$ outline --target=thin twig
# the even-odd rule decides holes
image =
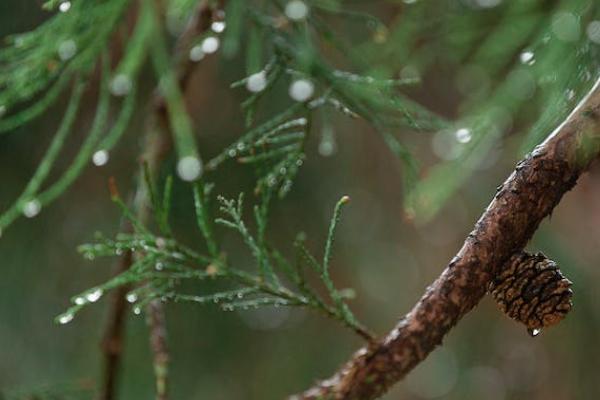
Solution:
[[[457,254],[410,312],[382,339],[361,349],[330,379],[321,382],[311,389],[291,398],[296,400],[325,399],[364,400],[374,399],[384,394],[394,384],[400,380],[438,346],[451,328],[483,298],[491,281],[502,269],[504,265],[515,252],[521,251],[534,234],[541,221],[550,214],[565,193],[575,185],[578,178],[600,154],[600,79],[590,93],[562,125],[528,156],[517,165],[514,171],[498,191]]]
[[[127,285],[118,288],[111,297],[110,312],[106,324],[105,333],[102,341],[103,363],[103,381],[100,390],[99,399],[106,400],[113,400],[115,396],[118,372],[123,345],[124,340],[123,335],[124,331],[125,315],[127,308],[126,295],[129,289]],[[124,272],[131,266],[132,260],[132,253],[129,251],[124,254],[119,263],[116,274]]]
[[[103,380],[99,396],[100,400],[115,400],[116,385],[123,349],[125,322],[125,314],[128,308],[125,296],[129,288],[123,287],[113,293],[109,318],[106,325],[102,348],[104,356]],[[162,161],[171,147],[169,131],[169,119],[164,100],[157,89],[154,99],[154,111],[150,114],[146,124],[148,128],[142,150],[142,158],[149,166],[152,171],[158,170]],[[163,304],[157,301],[149,304],[147,310],[150,333],[150,345],[153,355],[157,386],[157,400],[167,400],[167,383],[169,355],[166,338],[166,331]],[[193,38],[210,28],[214,11],[209,5],[207,1],[201,1],[198,7],[197,12],[177,42],[177,50],[179,57],[177,72],[181,92],[185,95],[188,84],[195,66],[187,57],[183,56]],[[149,201],[141,171],[139,175],[133,207],[140,220],[144,221],[148,219]],[[115,273],[120,273],[128,269],[133,261],[132,253],[125,253]]]

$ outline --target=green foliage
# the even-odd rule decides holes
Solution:
[[[293,245],[293,258],[270,243],[267,230],[272,203],[290,193],[301,166],[310,161],[309,140],[320,129],[326,154],[334,145],[333,127],[339,117],[365,121],[397,157],[402,168],[406,210],[421,222],[429,221],[511,133],[525,132],[516,143],[521,152],[529,151],[566,117],[598,77],[599,52],[583,31],[585,24],[600,17],[600,5],[583,0],[503,2],[490,10],[476,2],[452,0],[407,2],[385,1],[391,16],[384,21],[369,13],[371,4],[330,0],[305,0],[306,10],[289,12],[287,0],[223,1],[168,0],[160,10],[153,0],[82,0],[66,3],[50,0],[43,7],[54,13],[34,30],[9,37],[0,54],[0,133],[25,134],[22,128],[56,104],[62,95],[69,98],[63,117],[36,171],[16,200],[0,214],[0,229],[5,229],[23,214],[31,218],[63,194],[91,161],[101,166],[125,133],[136,111],[142,76],[150,76],[171,134],[180,178],[193,183],[196,222],[205,242],[202,250],[189,248],[175,238],[176,227],[169,225],[172,179],[159,191],[147,167],[145,187],[154,212],[154,227],[146,226],[113,190],[113,199],[134,228],[133,233],[121,233],[110,239],[99,234],[97,242],[79,247],[87,259],[133,252],[134,266],[114,278],[72,298],[73,306],[56,320],[67,324],[81,308],[100,299],[105,292],[127,284],[134,287],[128,296],[138,314],[152,300],[218,303],[226,310],[271,306],[307,307],[340,321],[368,340],[372,337],[347,307],[350,291],[336,288],[330,270],[334,235],[346,198],[337,202],[321,260],[312,256],[300,234]],[[181,68],[217,52],[245,67],[231,89],[244,95],[241,105],[246,126],[237,139],[213,156],[201,153],[183,94]],[[244,216],[244,198],[230,199],[212,195],[211,174],[232,159],[256,172],[253,216]],[[455,71],[458,103],[452,121],[435,113],[437,101],[426,98],[427,107],[414,100],[410,88],[421,84],[446,85],[435,80],[436,73],[445,68]],[[69,142],[88,87],[98,91],[94,118],[72,162],[65,170],[55,174],[56,161]],[[237,233],[252,256],[254,268],[231,266],[222,247],[221,231],[224,227]],[[210,7],[210,30],[185,32],[193,37],[173,43],[168,33],[182,33],[202,3]],[[412,153],[416,142],[427,132],[434,132],[432,141],[439,144],[434,161],[418,162]],[[207,281],[215,291],[198,295],[181,291],[182,281]],[[120,58],[112,45],[118,39],[124,50]],[[215,196],[220,214],[217,218],[211,204]],[[135,21],[129,30],[125,19]]]
[[[134,289],[127,295],[127,299],[134,304],[134,313],[139,314],[150,301],[155,300],[209,304],[218,303],[225,311],[244,310],[266,306],[283,306],[306,307],[339,321],[366,339],[371,339],[371,335],[354,316],[346,302],[353,291],[336,289],[330,274],[330,264],[336,227],[341,215],[341,209],[350,199],[344,196],[336,205],[329,229],[322,262],[318,262],[304,244],[304,236],[300,233],[294,243],[295,256],[291,260],[267,240],[268,212],[272,194],[270,190],[263,192],[260,203],[254,206],[255,233],[248,227],[243,215],[244,205],[242,193],[236,200],[217,197],[221,217],[214,219],[210,203],[212,185],[199,182],[194,185],[194,197],[197,225],[204,239],[207,255],[185,246],[173,238],[168,219],[171,179],[167,180],[163,197],[159,198],[153,180],[147,177],[146,181],[152,202],[155,222],[159,229],[160,235],[155,234],[138,220],[117,195],[112,198],[135,228],[133,234],[119,234],[113,239],[98,235],[95,243],[80,246],[79,251],[89,260],[109,256],[120,256],[127,252],[133,252],[135,262],[130,269],[102,284],[72,297],[73,306],[55,319],[60,323],[68,323],[84,307],[97,301],[108,291],[124,285],[135,285]],[[230,265],[216,234],[215,223],[238,233],[251,254],[256,266],[251,270]],[[182,281],[210,281],[216,290],[212,293],[200,295],[181,293],[178,289]],[[320,289],[310,284],[307,279],[310,272],[321,281]]]
[[[165,102],[179,163],[177,170],[183,180],[198,180],[203,170],[192,127],[179,87],[174,57],[165,37],[165,28],[153,1],[141,1],[135,27],[125,41],[123,57],[110,69],[108,60],[114,56],[105,52],[130,3],[126,0],[94,1],[89,2],[73,1],[65,10],[61,1],[48,1],[44,8],[48,10],[62,9],[33,31],[10,37],[8,46],[0,50],[0,111],[0,132],[13,131],[40,115],[57,100],[66,89],[72,87],[70,104],[41,165],[19,198],[0,215],[0,229],[5,229],[21,215],[33,216],[61,195],[78,177],[94,155],[96,165],[102,165],[125,132],[136,107],[137,82],[146,60],[150,60]],[[339,35],[327,28],[324,19],[335,15],[355,21],[376,32],[384,30],[384,24],[368,14],[348,12],[338,2],[314,2],[313,9],[306,18],[282,20],[282,3],[273,0],[252,8],[247,2],[231,1],[227,4],[222,46],[224,57],[236,57],[244,50],[249,76],[233,84],[233,88],[247,87],[249,95],[242,104],[249,130],[235,143],[207,163],[208,170],[213,170],[228,158],[233,158],[258,170],[257,191],[276,186],[282,198],[290,191],[295,177],[306,157],[306,144],[316,116],[328,125],[330,110],[336,110],[351,118],[364,118],[389,138],[390,130],[402,125],[424,130],[447,125],[444,121],[398,92],[405,85],[419,83],[416,79],[394,79],[383,76],[373,77],[339,70],[328,63],[326,54],[319,50],[320,42],[326,42],[345,56],[350,64],[358,59],[350,44],[338,39]],[[58,180],[45,189],[46,181],[62,148],[67,144],[82,96],[82,85],[93,81],[99,68],[101,75],[98,85],[101,94],[95,120],[73,162]],[[304,89],[282,111],[256,124],[256,116],[262,103],[283,85],[300,82]],[[222,28],[199,34],[178,50],[195,60],[205,57],[205,42],[220,37]],[[168,17],[171,25],[183,25],[198,5],[197,1],[173,0],[168,3]],[[416,179],[415,162],[410,152],[396,139],[392,147],[406,166],[408,182]],[[105,127],[111,119],[109,92],[116,97],[123,97],[119,113],[111,129],[106,132]],[[248,33],[249,40],[244,49],[240,42],[242,32]],[[215,22],[222,17],[216,13]]]

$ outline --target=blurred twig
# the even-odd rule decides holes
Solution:
[[[128,308],[125,298],[129,287],[122,287],[114,293],[108,320],[106,325],[102,348],[104,355],[104,375],[99,400],[115,400],[116,384],[123,348],[125,314]],[[146,122],[147,131],[142,151],[142,158],[152,172],[158,170],[162,161],[171,147],[169,131],[169,117],[163,97],[156,89],[154,107]],[[167,400],[168,354],[164,310],[161,301],[154,301],[147,308],[151,350],[153,354],[158,400]],[[204,0],[199,3],[197,11],[186,28],[177,41],[176,49],[178,54],[177,77],[181,91],[184,95],[195,66],[185,55],[191,42],[196,36],[209,29],[213,19],[214,9]],[[143,177],[143,171],[140,171],[133,207],[141,221],[146,221],[148,217],[149,201]],[[134,260],[131,253],[127,252],[123,257],[115,273],[120,273],[128,269]]]
[[[417,304],[384,338],[362,349],[332,378],[321,382],[313,388],[292,398],[298,400],[323,399],[367,400],[379,397],[423,360],[441,343],[446,333],[468,312],[476,306],[486,293],[491,281],[502,269],[507,260],[516,252],[521,251],[534,234],[542,220],[550,214],[565,193],[575,185],[579,177],[600,154],[600,79],[588,96],[562,125],[528,156],[517,164],[515,170],[498,190],[494,198],[477,223],[460,250],[436,281],[430,286]]]

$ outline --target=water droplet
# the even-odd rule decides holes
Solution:
[[[115,251],[115,253],[118,257],[119,256],[123,254],[123,249],[119,248],[118,247]],[[131,250],[134,251],[134,249]]]
[[[122,74],[118,74],[111,80],[109,89],[112,94],[119,97],[127,95],[131,90],[133,85],[131,80],[128,75]]]
[[[60,43],[58,49],[58,53],[59,57],[62,61],[66,61],[72,58],[77,52],[77,46],[74,40],[70,39],[69,39]]]
[[[83,297],[77,297],[76,299],[75,297],[74,303],[77,305],[82,305],[87,303],[86,299]]]
[[[40,213],[41,209],[41,204],[36,198],[25,203],[22,210],[23,214],[28,218],[32,218],[36,216]]]
[[[568,101],[573,101],[575,98],[576,94],[575,90],[571,89],[567,89],[565,93],[565,95]]]
[[[497,6],[501,4],[502,0],[476,0],[477,5],[482,8],[492,8]]]
[[[136,307],[133,308],[133,311],[135,315],[140,315],[141,313],[141,308],[136,306]]]
[[[103,294],[103,290],[99,288],[97,289],[92,291],[85,295],[85,297],[89,302],[93,303],[97,301],[101,298]]]
[[[138,297],[136,293],[128,293],[126,296],[126,300],[130,303],[135,303],[137,301]]]
[[[400,79],[407,80],[420,80],[421,78],[421,74],[419,70],[416,66],[410,65],[408,65],[403,68],[402,69],[399,74]]]
[[[226,25],[224,21],[216,21],[212,23],[211,28],[215,33],[220,33],[224,31],[226,27]]]
[[[233,158],[234,157],[238,154],[237,153],[235,149],[232,149],[228,151],[228,156]]]
[[[581,33],[581,29],[578,17],[573,13],[566,11],[562,11],[554,14],[552,18],[552,24],[551,22],[552,31],[559,40],[567,42],[573,42],[578,40]]]
[[[64,1],[60,3],[59,7],[59,11],[64,13],[68,11],[71,7],[71,2],[69,1]]]
[[[531,65],[535,64],[535,56],[534,52],[529,50],[526,50],[521,53],[519,57],[522,64]]]
[[[182,158],[178,161],[177,168],[177,172],[179,176],[182,180],[190,182],[195,180],[199,178],[202,172],[202,165],[201,160],[194,156],[187,156]]]
[[[14,39],[13,43],[16,48],[19,48],[23,46],[24,44],[24,38],[21,36],[16,36]]]
[[[470,130],[466,128],[459,128],[455,133],[455,137],[458,142],[461,143],[465,144],[471,141],[472,137],[472,134]]]
[[[295,21],[299,21],[305,19],[309,13],[309,9],[305,2],[300,0],[292,0],[287,3],[284,11],[286,16],[291,20]]]
[[[164,267],[164,266],[161,262],[157,262],[155,265],[155,270],[158,271],[162,271]]]
[[[318,151],[321,156],[325,157],[329,157],[335,154],[337,150],[337,143],[333,129],[331,126],[325,126],[323,129],[321,140],[318,147]]]
[[[251,92],[255,93],[263,91],[267,85],[267,76],[265,71],[260,71],[260,72],[250,75],[247,80],[246,84],[246,88]]]
[[[241,299],[244,297],[244,294],[240,292],[238,292],[237,295],[238,298]]]
[[[189,59],[194,62],[197,62],[201,60],[205,57],[205,54],[203,50],[201,45],[196,45],[191,48],[189,54]]]
[[[528,332],[532,337],[535,337],[539,335],[542,331],[542,329],[540,328],[536,328],[534,329],[529,329]]]
[[[314,85],[311,81],[304,79],[298,79],[291,84],[289,88],[289,94],[292,99],[299,102],[304,102],[308,100],[313,96],[314,92]]]
[[[444,160],[454,160],[460,157],[464,150],[464,146],[462,146],[458,143],[456,139],[455,132],[447,131],[444,130],[435,134],[432,139],[431,144],[432,149],[435,155]]]
[[[75,316],[71,313],[65,313],[58,318],[59,323],[64,325],[72,321],[74,317]]]
[[[586,29],[586,31],[587,35],[590,40],[591,41],[597,44],[600,44],[600,21],[596,20],[594,20],[589,23]]]
[[[102,166],[106,164],[108,162],[109,158],[109,153],[105,150],[99,150],[94,153],[92,159],[94,165],[98,166]]]
[[[164,238],[160,238],[160,237],[156,239],[155,243],[157,248],[161,249],[165,247],[166,245],[166,240]]]
[[[204,53],[209,54],[215,53],[219,48],[220,44],[220,42],[219,38],[212,36],[205,38],[201,45],[201,49]]]

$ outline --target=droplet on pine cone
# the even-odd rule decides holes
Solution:
[[[504,267],[502,271],[494,280],[490,286],[490,292],[502,311],[510,317],[525,325],[528,331],[532,336],[536,336],[541,332],[542,328],[554,325],[561,321],[571,309],[573,292],[570,288],[572,284],[561,272],[555,262],[549,259],[541,253],[532,255],[525,252],[521,252],[511,257]]]

